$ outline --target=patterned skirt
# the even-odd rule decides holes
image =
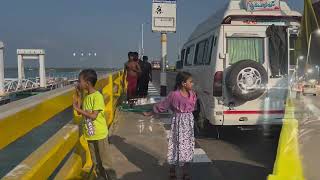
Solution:
[[[194,136],[194,118],[192,113],[175,113],[175,114],[172,119],[171,130],[169,135],[168,146],[168,155],[167,153],[168,163],[171,165],[177,165],[182,166],[186,163],[191,162],[193,157],[195,143]]]

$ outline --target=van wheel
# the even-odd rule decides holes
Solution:
[[[255,61],[251,60],[242,60],[232,65],[230,70],[228,74],[227,73],[226,81],[227,87],[235,98],[243,100],[248,101],[256,99],[262,95],[266,90],[266,86],[268,82],[268,78],[267,73],[265,69],[262,65]]]

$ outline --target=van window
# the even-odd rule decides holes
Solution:
[[[195,65],[200,65],[204,64],[204,61],[207,55],[208,43],[208,39],[207,39],[205,40],[204,40],[198,43],[196,47],[195,57],[194,62]]]
[[[209,65],[211,61],[211,56],[214,45],[215,39],[216,39],[215,36],[213,36],[210,38],[210,42],[208,42],[208,46],[206,55],[204,59],[204,64]]]
[[[189,47],[188,47],[186,51],[185,65],[188,66],[192,65],[194,58],[194,45],[193,45]]]
[[[181,57],[180,55],[181,59],[180,59],[183,63],[185,56],[185,50],[184,48],[181,52]]]
[[[233,64],[241,60],[247,60],[245,59],[253,60],[262,64],[264,63],[264,38],[254,38],[256,37],[250,38],[234,37],[230,37],[228,38],[227,39],[227,51],[229,54],[229,64]]]

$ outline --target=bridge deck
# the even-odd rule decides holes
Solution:
[[[256,131],[242,132],[235,128],[225,128],[222,140],[216,139],[214,130],[205,137],[197,137],[195,150],[194,161],[191,166],[191,172],[193,179],[210,180],[215,179],[219,180],[256,179],[265,179],[272,172],[277,146],[278,139],[277,135],[270,139],[266,139]],[[144,117],[141,113],[127,112],[117,110],[116,117],[114,123],[110,131],[111,154],[118,179],[125,180],[149,180],[151,179],[158,180],[168,179],[168,164],[166,163],[167,143],[167,135],[170,128],[170,114],[163,114],[157,118]],[[153,78],[155,86],[151,86],[149,92],[150,96],[159,96],[159,73],[155,72]],[[25,105],[31,106],[34,102],[38,101],[42,98],[48,98],[48,94],[44,93],[29,99]],[[3,158],[10,150],[14,153],[23,149],[21,145],[17,148],[14,144],[11,148],[5,148],[6,152],[2,151]],[[175,75],[173,72],[168,75],[168,87],[169,91],[173,87]],[[63,119],[72,115],[71,112],[66,112],[61,116],[56,118]],[[12,167],[6,167],[8,171],[20,163],[16,161],[9,165]],[[15,106],[15,102],[7,106],[4,112],[8,111]],[[62,88],[56,91],[62,92],[66,89]],[[44,129],[52,128],[47,126]],[[3,165],[3,167],[9,164]]]
[[[168,164],[166,163],[167,141],[167,136],[170,125],[170,114],[163,114],[158,117],[146,117],[139,113],[118,111],[117,113],[116,120],[111,131],[110,141],[112,144],[112,154],[114,166],[117,173],[118,178],[122,180],[161,180],[168,179]],[[194,157],[195,161],[192,165],[190,169],[192,173],[193,179],[209,180],[216,179],[224,179],[212,162],[206,155],[202,149],[196,148]]]

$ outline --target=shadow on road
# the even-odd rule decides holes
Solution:
[[[126,174],[121,180],[162,180],[167,179],[168,166],[167,164],[161,165],[159,163],[158,159],[148,153],[145,152],[132,145],[125,142],[125,139],[119,136],[110,136],[110,141],[121,153],[125,155],[127,159],[137,167],[141,169],[141,172],[137,172],[131,173]]]
[[[191,170],[192,178],[196,180],[249,180],[256,180],[265,179],[265,178],[269,172],[265,168],[237,162],[233,161],[215,161],[212,163],[196,163],[191,165]],[[143,151],[132,145],[125,142],[125,139],[118,136],[112,136],[110,140],[121,152],[121,153],[125,155],[127,159],[141,170],[141,172],[126,173],[120,180],[164,180],[168,178],[168,164],[160,165],[157,159],[151,155]]]
[[[212,127],[206,136],[197,137],[197,146],[204,149],[215,165],[224,177],[229,180],[244,179],[256,180],[265,179],[272,172],[274,163],[276,156],[278,142],[280,130],[274,132],[273,137],[264,137],[260,130],[251,130],[243,131],[235,127],[224,127],[222,137],[221,139],[217,139],[216,132]]]
[[[228,180],[261,180],[266,179],[266,178],[270,172],[263,167],[256,166],[248,164],[236,162],[234,161],[215,161],[214,163],[217,168],[221,173],[223,175],[223,179]]]

